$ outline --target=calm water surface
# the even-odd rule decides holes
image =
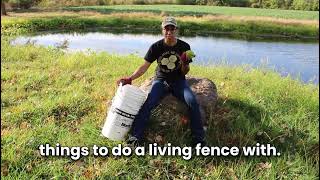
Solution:
[[[191,45],[192,50],[196,53],[195,64],[206,65],[223,64],[236,65],[248,64],[256,67],[263,66],[273,69],[278,72],[283,76],[291,75],[292,77],[301,79],[304,82],[311,82],[317,84],[319,83],[319,43],[283,42],[258,42],[254,41],[238,40],[216,37],[178,37]],[[47,46],[58,46],[66,43],[66,50],[73,51],[83,50],[106,51],[110,53],[123,54],[121,55],[134,54],[143,57],[152,43],[162,38],[162,35],[138,34],[116,34],[101,32],[91,32],[89,33],[68,33],[46,34],[31,36],[22,36],[13,41],[14,44],[24,44],[28,42],[32,42],[36,44]]]

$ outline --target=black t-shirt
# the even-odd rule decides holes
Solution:
[[[155,61],[156,60],[158,64],[157,68],[156,69],[156,79],[162,79],[167,81],[170,82],[182,79],[185,79],[185,76],[182,74],[181,69],[182,63],[181,65],[180,56],[184,51],[190,50],[190,45],[187,43],[181,40],[177,39],[177,43],[173,46],[169,46],[164,43],[164,39],[162,39],[152,44],[145,56],[145,60],[151,63]]]

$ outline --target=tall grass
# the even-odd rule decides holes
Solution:
[[[118,28],[133,29],[155,30],[159,33],[161,21],[163,17],[152,14],[139,13],[133,14],[129,13],[119,14],[104,15],[85,13],[86,18],[80,15],[66,13],[66,14],[53,13],[49,14],[43,13],[27,13],[25,18],[18,15],[2,18],[1,29],[3,35],[11,35],[20,33],[33,32],[45,30],[86,30],[87,28],[98,27]],[[248,20],[238,19],[216,18],[209,16],[202,18],[192,17],[178,17],[179,25],[179,33],[182,35],[205,35],[217,33],[236,36],[243,38],[270,37],[292,39],[310,39],[317,40],[319,37],[318,26],[314,24],[305,24],[297,22],[286,22],[263,20],[259,19],[255,20],[254,19]]]
[[[319,175],[319,86],[311,84],[303,84],[297,80],[282,77],[278,74],[265,69],[253,69],[249,67],[227,67],[223,66],[209,67],[191,66],[190,75],[211,79],[217,86],[219,96],[218,105],[208,120],[209,126],[206,135],[209,144],[213,146],[247,146],[259,143],[272,143],[281,153],[280,157],[195,157],[188,161],[184,160],[180,157],[153,157],[149,156],[139,157],[135,156],[127,157],[94,157],[90,155],[75,162],[67,157],[41,157],[37,149],[40,144],[50,143],[52,145],[59,143],[65,146],[84,146],[91,147],[95,144],[99,146],[116,146],[119,142],[114,142],[100,136],[101,128],[104,122],[107,109],[117,87],[115,81],[120,77],[131,74],[144,60],[134,55],[126,56],[111,55],[106,52],[85,54],[81,52],[69,54],[58,49],[35,46],[31,44],[15,46],[10,45],[8,38],[1,37],[1,118],[2,122],[1,129],[1,161],[2,165],[1,176],[6,179],[31,179],[70,178],[97,179],[116,178],[157,179],[162,178],[177,179],[192,178],[225,179],[230,178],[237,179],[316,179]],[[173,114],[166,116],[162,113],[154,112],[151,118],[152,121],[146,133],[147,142],[152,142],[157,135],[161,135],[165,142],[170,142],[177,146],[188,146],[190,131],[187,126],[179,123],[179,117]],[[155,63],[146,74],[133,84],[138,85],[144,80],[152,76],[155,68]],[[159,122],[165,120],[169,123],[163,128]]]
[[[126,5],[138,4],[142,5],[147,4],[172,4],[176,3],[176,0],[89,0],[85,1],[77,0],[70,1],[66,0],[41,0],[38,4],[37,2],[37,7],[48,8],[57,7],[76,6],[81,6],[100,5],[115,5],[128,4]]]

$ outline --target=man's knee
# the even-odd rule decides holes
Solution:
[[[151,89],[154,88],[164,88],[165,84],[164,81],[160,80],[155,80],[152,82]]]
[[[146,100],[143,106],[144,106],[149,109],[152,109],[157,106],[163,97],[166,92],[163,86],[164,86],[163,82],[155,81],[157,82],[154,82]]]

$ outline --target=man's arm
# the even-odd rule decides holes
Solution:
[[[138,78],[144,74],[147,70],[150,67],[151,63],[147,61],[145,61],[145,63],[138,68],[131,76],[122,78],[118,80],[117,81],[118,86],[119,85],[121,81],[124,85],[127,84],[131,84],[133,80]]]
[[[147,61],[145,61],[145,63],[138,68],[129,78],[131,78],[133,80],[138,78],[144,74],[148,69],[150,67],[151,63]]]
[[[189,63],[182,62],[182,64],[181,71],[183,75],[185,75],[189,72],[190,68]]]

